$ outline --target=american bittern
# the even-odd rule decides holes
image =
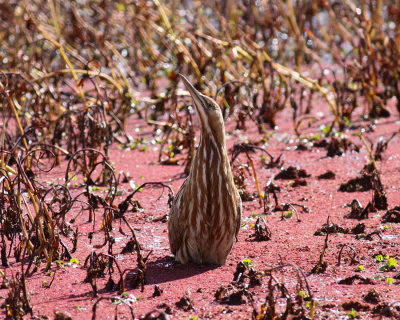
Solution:
[[[181,187],[175,198],[171,208],[168,226],[170,246],[172,252],[175,256],[177,261],[184,263],[191,261],[195,263],[221,265],[225,263],[239,230],[240,226],[242,208],[241,199],[234,183],[230,165],[226,149],[225,130],[221,109],[215,101],[196,90],[193,86],[184,76],[180,75],[193,100],[196,112],[199,119],[201,131],[200,143],[192,161],[189,175]]]

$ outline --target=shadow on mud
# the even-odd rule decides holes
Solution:
[[[181,279],[187,278],[218,268],[218,266],[206,265],[199,265],[191,263],[181,264],[175,261],[173,257],[164,257],[158,259],[155,261],[147,263],[146,276],[146,285],[150,285],[163,283]]]

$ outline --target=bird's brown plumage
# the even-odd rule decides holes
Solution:
[[[168,226],[169,238],[171,250],[177,261],[184,263],[191,261],[197,263],[220,265],[224,264],[240,228],[242,206],[239,194],[234,183],[226,148],[225,135],[225,129],[221,110],[215,101],[197,91],[185,77],[180,75],[193,99],[197,115],[200,121],[201,132],[200,143],[193,159],[189,175],[181,187],[175,198],[171,208]]]

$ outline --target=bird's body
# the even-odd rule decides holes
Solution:
[[[239,194],[234,183],[226,148],[224,123],[221,110],[214,100],[200,93],[182,76],[183,80],[191,95],[200,121],[201,133],[200,143],[193,159],[189,175],[181,187],[175,198],[171,208],[168,227],[171,250],[177,261],[184,263],[191,261],[196,263],[220,265],[224,264],[240,228],[242,206]]]

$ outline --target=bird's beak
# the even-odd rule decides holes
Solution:
[[[204,112],[203,102],[202,94],[197,90],[194,87],[189,81],[186,77],[181,74],[179,74],[191,96],[194,102],[196,109],[197,112],[202,115]]]

